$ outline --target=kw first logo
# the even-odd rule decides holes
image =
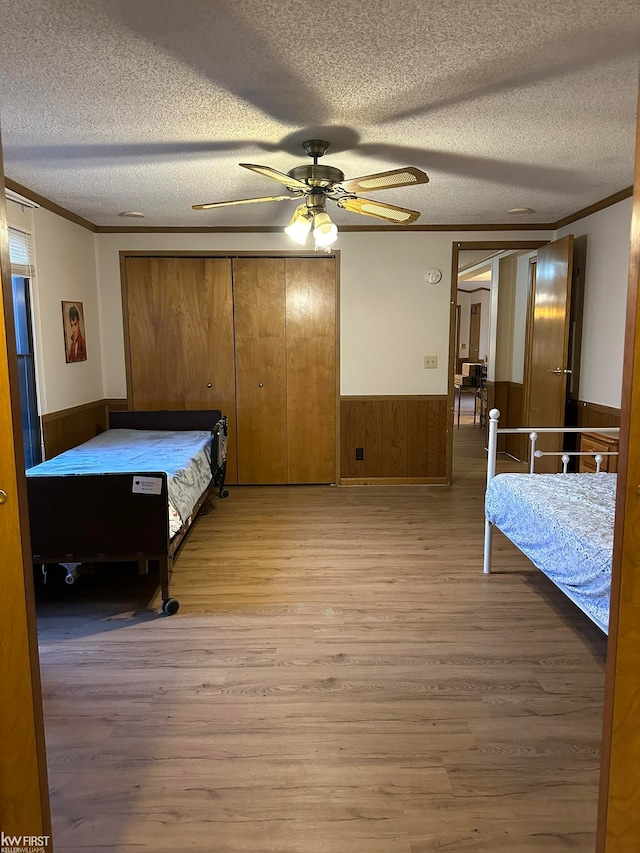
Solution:
[[[45,853],[49,845],[50,836],[23,835],[13,836],[0,832],[0,853]]]

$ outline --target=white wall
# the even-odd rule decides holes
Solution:
[[[38,350],[40,404],[42,413],[56,411],[100,399],[104,396],[103,391],[99,301],[98,297],[94,235],[84,228],[41,208],[34,213],[34,233],[36,278],[35,285],[36,335],[40,345]],[[83,362],[66,364],[61,301],[78,301],[83,303],[87,359]]]
[[[343,247],[341,268],[341,391],[342,395],[445,394],[448,387],[448,362],[452,241],[444,234],[406,233],[389,232],[373,235],[365,233],[347,233],[341,240]],[[436,286],[425,281],[425,272],[434,266],[442,271],[444,277]],[[424,355],[435,355],[438,359],[437,369],[424,369]]]
[[[496,240],[495,232],[394,232],[347,232],[341,234],[335,248],[340,251],[341,391],[342,395],[446,394],[448,387],[448,360],[452,249],[455,240]],[[119,250],[292,251],[291,241],[282,234],[193,234],[183,233],[137,234],[116,233],[96,235],[103,340],[103,373],[105,397],[126,397]],[[498,239],[508,241],[550,237],[549,232],[501,232]],[[434,266],[443,272],[442,281],[436,285],[426,283],[425,272]],[[437,355],[438,369],[424,369],[424,355]]]
[[[497,297],[498,305],[495,331],[496,339],[495,369],[494,378],[497,382],[510,382],[512,377],[514,334],[514,322],[516,295],[517,267],[517,258],[515,254],[509,254],[499,258],[498,269],[498,280]]]
[[[570,234],[576,237],[587,234],[587,255],[585,269],[585,296],[579,398],[585,401],[618,408],[621,404],[624,338],[630,250],[630,238],[632,199],[627,199],[558,230],[557,238]]]
[[[43,414],[102,399],[103,394],[99,304],[98,299],[94,235],[86,229],[42,208],[35,210],[24,210],[19,204],[8,202],[8,224],[32,232],[35,251],[35,276],[32,282],[32,307],[33,311],[37,382],[40,410]],[[83,303],[87,350],[87,361],[70,364],[66,364],[62,308],[61,301],[79,301]]]

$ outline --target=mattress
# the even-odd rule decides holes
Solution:
[[[590,474],[500,474],[492,479],[487,488],[485,503],[486,518],[496,526],[542,571],[563,590],[605,630],[608,622],[617,474],[604,473]]]
[[[187,522],[198,500],[212,479],[211,462],[212,433],[206,431],[111,429],[82,444],[27,470],[27,477],[111,473],[140,473],[162,471],[167,473],[169,525],[171,538]]]

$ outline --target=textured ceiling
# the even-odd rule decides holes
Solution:
[[[310,161],[299,144],[317,136],[332,143],[323,163],[339,167],[348,178],[411,164],[428,172],[430,184],[376,193],[375,198],[421,211],[417,225],[553,222],[632,184],[639,63],[640,4],[635,0],[473,0],[329,0],[311,5],[267,0],[1,0],[3,44],[0,56],[0,110],[7,177],[98,225],[195,226],[253,226],[286,224],[294,206],[290,202],[246,205],[203,212],[191,211],[191,203],[286,193],[282,185],[237,166],[239,162],[264,164],[283,171]],[[381,222],[330,207],[337,224],[367,226]],[[145,220],[124,220],[116,215],[123,210],[144,211]],[[533,207],[533,215],[508,216],[508,208]]]

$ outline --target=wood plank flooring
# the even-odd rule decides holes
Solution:
[[[237,487],[197,522],[175,566],[172,589],[182,606],[176,617],[156,616],[153,583],[121,568],[81,578],[73,588],[51,582],[39,594],[39,627],[55,846],[56,852],[103,851],[234,853],[530,853],[594,852],[606,638],[499,534],[494,538],[495,574],[482,576],[484,461],[481,430],[464,424],[455,434],[455,482],[453,487]]]

